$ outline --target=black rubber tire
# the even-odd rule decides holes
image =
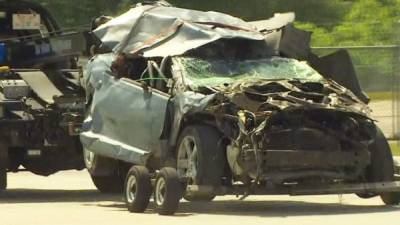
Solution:
[[[371,165],[367,169],[366,177],[368,182],[387,182],[394,181],[394,165],[393,158],[390,147],[384,135],[380,129],[376,127],[376,136],[374,142],[370,144],[369,149],[371,153]],[[392,192],[386,193],[375,193],[380,196],[383,202],[387,205],[395,205],[399,204],[400,200],[400,193]],[[366,197],[374,196],[374,193],[368,194],[367,192]]]
[[[7,186],[7,176],[8,158],[8,150],[7,146],[2,143],[0,143],[0,191],[6,190]]]
[[[91,176],[93,182],[96,187],[100,192],[105,194],[118,193],[122,193],[123,191],[123,179],[119,176]]]
[[[127,207],[130,212],[141,213],[145,211],[149,203],[150,198],[152,193],[151,178],[150,174],[147,168],[143,166],[133,166],[127,174],[125,182],[124,191],[124,196]],[[136,179],[135,180],[134,191],[134,196],[133,198],[129,196],[132,190],[130,183],[132,178]]]
[[[105,157],[95,154],[92,160],[90,166],[84,158],[86,167],[91,177],[94,184],[99,191],[103,193],[122,193],[124,188],[124,180],[125,176],[121,175],[119,172],[118,162],[116,160]],[[85,152],[83,157],[86,157]]]
[[[173,215],[177,211],[179,206],[179,202],[182,196],[182,185],[179,180],[177,172],[175,168],[167,167],[163,167],[159,172],[156,179],[154,190],[154,200],[158,214],[163,215]],[[165,182],[163,188],[159,188],[159,182]],[[163,196],[163,199],[159,198],[160,195]]]
[[[379,194],[375,193],[356,193],[356,194],[359,198],[366,199],[373,198],[371,197],[375,197]]]
[[[183,198],[187,201],[192,202],[209,202],[213,201],[216,196],[215,194],[209,193],[210,194],[202,195],[197,195],[189,196],[184,194]]]
[[[191,136],[193,137],[197,147],[197,156],[198,160],[197,165],[197,172],[196,176],[192,182],[192,184],[203,185],[220,186],[224,172],[225,164],[224,156],[225,156],[224,150],[221,141],[221,135],[219,131],[214,128],[210,126],[204,125],[187,126],[182,132],[178,140],[177,151],[177,156],[179,153],[179,147],[186,136]]]

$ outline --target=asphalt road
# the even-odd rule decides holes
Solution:
[[[375,198],[363,201],[354,195],[345,195],[340,198],[338,195],[328,196],[291,197],[285,196],[252,196],[243,201],[239,201],[233,196],[221,197],[210,203],[194,203],[182,202],[178,213],[174,216],[160,216],[153,211],[154,207],[152,203],[144,214],[136,214],[128,213],[119,195],[104,195],[97,192],[91,182],[86,172],[69,171],[56,174],[47,178],[37,176],[27,173],[9,174],[9,190],[0,195],[0,225],[115,225],[143,225],[147,224],[156,225],[177,225],[216,224],[221,225],[226,224],[233,225],[238,224],[242,225],[283,224],[307,225],[318,224],[350,224],[399,225],[400,207],[393,207],[383,206],[379,198]]]
[[[0,194],[0,225],[100,225],[129,224],[174,225],[219,224],[239,225],[264,224],[290,224],[303,225],[322,224],[326,225],[333,224],[375,224],[383,225],[400,224],[400,207],[393,207],[383,206],[379,198],[374,198],[366,200],[360,199],[354,195],[347,195],[293,197],[283,196],[252,196],[243,201],[239,201],[235,196],[220,197],[211,203],[194,203],[182,202],[178,213],[174,216],[160,216],[155,213],[153,204],[144,214],[134,214],[128,213],[120,195],[104,195],[96,191],[86,171],[71,171],[59,173],[46,178],[27,173],[9,174],[9,191]],[[391,121],[391,103],[388,101],[372,102],[373,115],[388,136],[393,133]]]

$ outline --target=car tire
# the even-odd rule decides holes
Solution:
[[[124,191],[124,196],[127,207],[130,212],[141,213],[145,211],[149,203],[150,198],[152,193],[151,178],[150,174],[147,168],[143,166],[133,166],[127,174],[125,182]]]
[[[188,195],[184,194],[183,198],[187,201],[192,202],[209,202],[213,201],[216,196],[215,194],[211,193],[206,193],[208,194],[200,195]]]
[[[84,149],[84,161],[87,169],[91,177],[94,184],[99,191],[103,193],[122,193],[124,186],[124,181],[123,177],[119,174],[117,161],[106,157],[101,156],[86,149]]]
[[[118,193],[122,193],[123,189],[123,184],[122,180],[118,177],[110,176],[91,176],[91,178],[94,184],[98,190],[102,193],[107,194]]]
[[[368,182],[389,182],[394,181],[394,167],[393,158],[390,147],[384,135],[380,129],[376,127],[376,136],[374,142],[370,144],[369,148],[371,155],[371,165],[367,168],[367,172],[366,177]],[[383,202],[387,205],[395,205],[399,204],[400,200],[400,193],[396,192],[389,192],[385,193],[377,193],[381,198]],[[374,195],[370,194],[366,193],[367,197]]]
[[[156,179],[154,190],[154,200],[158,214],[163,215],[172,215],[177,211],[182,194],[182,185],[179,180],[178,174],[175,168],[167,167],[163,167],[159,172]]]
[[[366,199],[372,198],[377,196],[379,194],[373,193],[356,193],[356,194],[359,198]]]
[[[221,135],[218,130],[210,126],[200,125],[196,125],[194,126],[190,126],[185,128],[180,135],[177,146],[177,169],[180,177],[184,177],[188,179],[188,184],[203,185],[217,186],[221,185],[222,177],[224,173],[225,164],[224,157],[224,150],[221,144]],[[211,193],[204,199],[212,199],[212,195]]]
[[[8,149],[6,145],[2,143],[0,143],[0,191],[2,191],[6,189],[7,187],[7,177],[8,153]]]

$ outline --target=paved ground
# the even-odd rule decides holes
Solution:
[[[9,174],[9,190],[0,195],[0,225],[69,225],[73,224],[96,225],[152,224],[173,225],[219,224],[240,225],[263,224],[294,224],[298,225],[307,224],[364,224],[384,225],[399,224],[400,212],[400,207],[389,207],[383,206],[379,198],[375,198],[367,200],[362,200],[353,195],[335,196],[290,197],[284,196],[266,196],[250,197],[244,201],[239,201],[233,196],[217,198],[213,203],[194,203],[183,202],[178,213],[174,216],[162,217],[154,213],[152,204],[145,214],[131,214],[127,212],[120,195],[102,195],[96,191],[85,171],[80,172],[73,171],[60,173],[46,178],[37,176],[27,173]],[[373,115],[387,135],[393,132],[391,122],[391,101],[386,101],[372,102]]]
[[[72,171],[59,173],[48,178],[38,177],[29,173],[9,174],[9,190],[0,196],[0,225],[96,225],[130,225],[135,224],[168,225],[225,224],[233,225],[290,224],[300,225],[325,224],[363,224],[384,225],[399,224],[400,212],[400,207],[391,207],[383,206],[379,198],[375,198],[367,200],[362,200],[353,195],[346,195],[341,198],[337,196],[323,196],[301,197],[273,196],[251,197],[242,202],[233,197],[222,197],[211,203],[199,203],[195,204],[183,202],[178,213],[174,216],[159,216],[153,212],[153,205],[143,214],[132,214],[127,212],[119,195],[103,195],[98,193],[91,184],[90,179],[85,171],[77,172]]]

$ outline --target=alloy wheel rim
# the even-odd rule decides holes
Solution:
[[[197,175],[198,161],[198,149],[195,140],[193,136],[186,136],[182,140],[178,150],[177,163],[177,171],[179,176],[189,178],[193,181],[194,181]]]
[[[84,149],[84,156],[85,164],[87,168],[91,168],[93,164],[94,156],[95,158],[95,153],[86,149]]]

